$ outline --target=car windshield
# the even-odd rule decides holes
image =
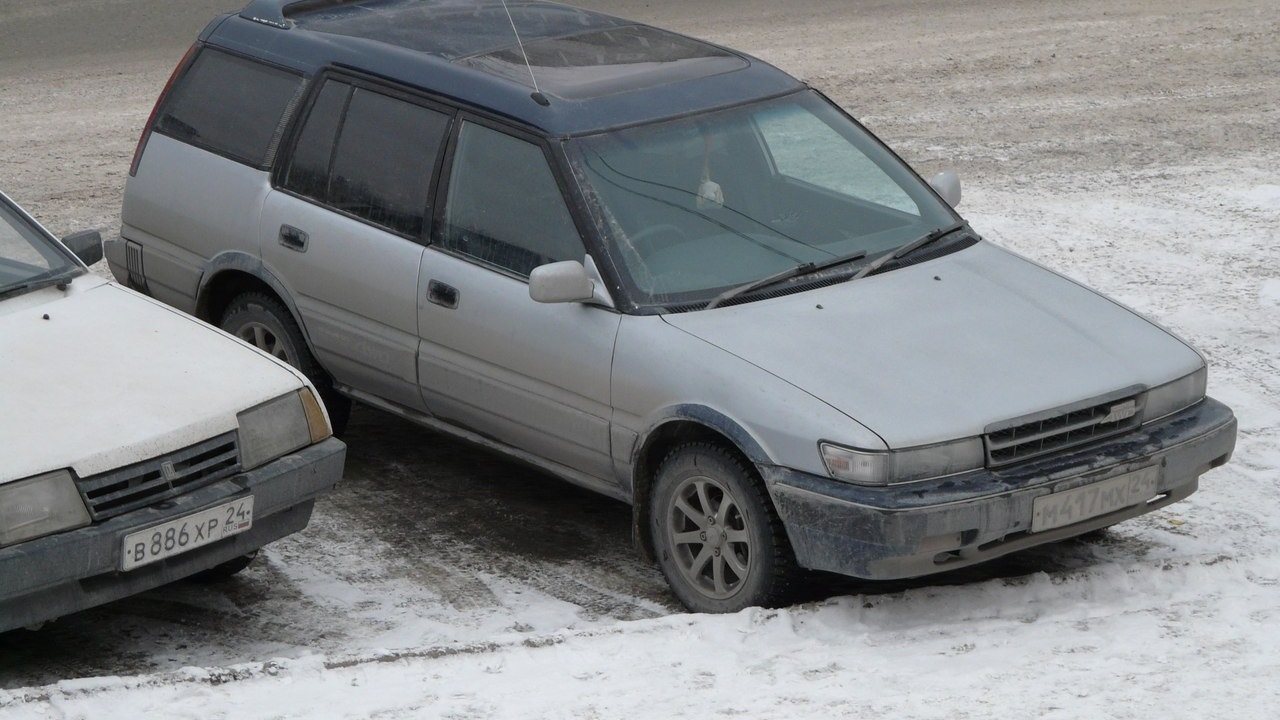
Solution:
[[[814,92],[803,92],[751,105],[574,139],[569,156],[622,277],[640,306],[705,303],[720,294],[809,263],[820,266],[844,258],[871,257],[913,241],[959,219],[910,169],[863,129]]]
[[[84,271],[70,255],[54,243],[34,224],[0,195],[0,298],[18,294],[58,282]]]

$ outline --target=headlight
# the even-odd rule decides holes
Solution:
[[[306,387],[296,392],[285,395],[238,414],[241,461],[243,469],[251,469],[305,446],[322,440],[331,434],[325,412],[312,392]]]
[[[985,462],[983,445],[980,438],[968,438],[945,443],[890,451],[877,451],[857,450],[828,443],[820,443],[820,450],[828,472],[833,478],[859,484],[880,486],[944,476],[981,468]]]
[[[1147,394],[1144,412],[1144,422],[1150,422],[1180,411],[1200,401],[1205,396],[1207,381],[1207,367],[1202,365],[1198,370],[1174,381],[1149,390]]]
[[[68,470],[60,470],[0,486],[0,546],[6,546],[61,531],[82,527],[90,523],[90,516]]]

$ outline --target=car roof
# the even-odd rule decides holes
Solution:
[[[254,0],[240,12],[224,15],[208,25],[201,38],[204,42],[289,67],[310,76],[326,67],[348,68],[376,75],[503,115],[553,135],[575,135],[713,109],[792,92],[804,86],[795,78],[748,55],[683,35],[596,12],[548,2],[466,0]],[[542,97],[534,98],[534,82]]]

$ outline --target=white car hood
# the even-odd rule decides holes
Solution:
[[[981,243],[932,261],[825,288],[708,311],[663,316],[670,323],[773,374],[839,410],[881,436],[890,447],[906,447],[981,434],[988,424],[1058,407],[1136,385],[1154,386],[1194,371],[1203,362],[1197,353],[1165,330],[1095,292],[988,243]]]
[[[65,292],[52,287],[0,302],[0,484],[68,466],[83,478],[169,452],[237,428],[236,413],[301,386],[304,382],[293,369],[196,320],[113,283],[90,275],[77,278]]]

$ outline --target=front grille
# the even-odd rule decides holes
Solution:
[[[106,473],[78,480],[77,485],[95,522],[126,513],[196,489],[237,473],[240,469],[236,432],[231,432],[204,442],[129,466]]]
[[[1118,396],[1102,401],[1096,401],[1086,406],[1049,412],[1014,420],[988,428],[984,438],[988,467],[1000,467],[1077,446],[1122,433],[1137,427],[1141,423],[1142,396],[1130,390]]]

